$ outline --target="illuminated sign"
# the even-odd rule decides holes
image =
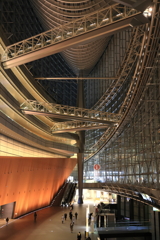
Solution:
[[[99,170],[100,169],[100,165],[99,164],[95,164],[94,166],[94,170]]]

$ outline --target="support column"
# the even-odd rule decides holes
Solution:
[[[78,173],[78,187],[79,193],[78,204],[83,204],[83,196],[82,198],[83,194],[83,165],[84,153],[78,153],[77,156]]]
[[[79,139],[77,142],[79,148],[79,152],[77,155],[78,175],[78,189],[79,191],[78,204],[83,204],[83,172],[84,154],[85,136],[85,131],[78,131]],[[80,80],[78,82],[78,89],[77,102],[77,106],[81,108],[84,108],[84,91],[83,82],[84,81]]]
[[[130,220],[132,220],[133,222],[134,218],[134,200],[132,199],[130,199],[129,204]]]
[[[117,195],[117,220],[120,220],[121,218],[121,196],[119,195]]]
[[[151,226],[152,240],[159,240],[160,238],[160,228],[159,230],[160,222],[160,212],[156,211],[154,211],[151,209],[150,208],[150,212],[151,220],[150,218],[151,222]]]

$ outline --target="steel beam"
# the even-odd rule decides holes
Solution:
[[[119,78],[117,77],[47,77],[45,78],[41,77],[37,78],[39,77],[34,78],[37,80],[94,80],[98,79],[99,80],[108,80],[106,79],[112,80],[112,79],[114,80]]]

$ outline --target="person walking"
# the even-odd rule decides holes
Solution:
[[[64,216],[65,222],[67,219],[67,213],[65,213]]]
[[[70,226],[71,234],[73,231],[73,225],[74,225],[72,221],[70,224]]]
[[[75,216],[73,214],[72,219],[73,225],[75,222]]]
[[[64,222],[64,215],[62,215],[61,219],[62,221],[62,225]]]
[[[75,216],[76,221],[77,220],[78,214],[76,211]]]
[[[85,240],[91,240],[90,236],[87,236],[89,237]]]
[[[37,213],[35,211],[34,216],[34,221],[36,222],[37,217]]]
[[[9,220],[8,216],[6,219],[6,224],[8,224]]]
[[[77,235],[77,240],[81,240],[81,234],[80,231]]]
[[[69,216],[71,221],[72,221],[72,217],[73,215],[71,211],[69,214]]]

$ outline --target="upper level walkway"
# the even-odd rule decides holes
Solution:
[[[78,120],[86,122],[87,121],[91,122],[95,122],[107,124],[113,124],[119,122],[121,115],[119,114],[107,112],[97,111],[95,110],[82,108],[64,105],[52,103],[43,102],[39,102],[34,100],[29,100],[29,99],[22,103],[20,107],[23,112],[23,113],[28,114],[35,115],[50,116],[56,118],[71,120]]]
[[[78,44],[85,43],[89,41],[104,37],[105,36],[109,36],[119,31],[125,30],[127,28],[132,27],[146,23],[148,20],[143,16],[143,12],[137,10],[131,7],[120,5],[122,4],[114,4],[104,9],[92,13],[76,20],[63,25],[27,39],[12,45],[6,48],[5,54],[2,59],[5,68],[9,68],[30,62],[56,53],[61,52],[68,48],[72,47]]]

